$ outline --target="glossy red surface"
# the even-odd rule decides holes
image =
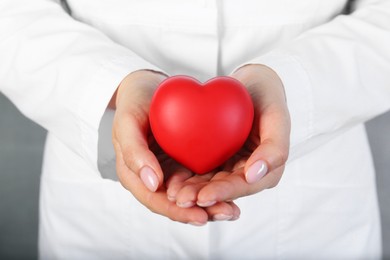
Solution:
[[[156,140],[163,150],[174,159],[198,174],[204,174],[221,165],[241,148],[248,136],[252,126],[254,112],[252,100],[245,87],[238,81],[230,77],[216,77],[203,84],[193,78],[186,76],[173,76],[162,82],[156,91],[151,103],[150,114],[150,120],[151,128]]]

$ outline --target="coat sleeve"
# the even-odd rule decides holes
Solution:
[[[274,70],[281,78],[285,88],[292,124],[290,160],[301,156],[317,147],[336,135],[368,120],[390,109],[390,0],[363,0],[357,1],[354,12],[349,15],[339,15],[329,22],[306,32],[287,44],[249,62],[255,64],[265,64]]]
[[[45,128],[86,161],[93,167],[97,168],[97,144],[99,123],[110,99],[120,82],[128,73],[141,69],[160,70],[127,49],[115,43],[98,30],[75,20],[67,14],[57,2],[48,0],[1,0],[0,8],[0,89],[25,115]]]

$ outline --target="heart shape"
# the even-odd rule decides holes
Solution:
[[[190,76],[174,76],[163,81],[157,89],[152,98],[149,117],[152,132],[158,144],[168,155],[189,169],[198,174],[204,174],[219,166],[236,153],[245,142],[251,130],[254,114],[253,104],[250,96],[246,89],[239,81],[229,77],[216,77],[203,84]]]

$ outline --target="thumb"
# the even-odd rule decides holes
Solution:
[[[246,85],[250,93],[251,93],[255,109],[255,119],[253,129],[253,133],[261,140],[260,144],[253,152],[245,164],[245,176],[247,183],[251,184],[259,181],[263,176],[272,171],[282,173],[282,170],[288,158],[291,123],[283,84],[279,76],[270,68],[264,65],[256,64],[243,66],[232,75]],[[276,174],[266,179],[275,178]]]
[[[120,114],[115,116],[113,130],[113,143],[117,156],[121,155],[125,164],[130,171],[136,174],[150,191],[154,192],[159,188],[163,181],[163,173],[159,163],[155,155],[149,148],[147,136],[148,126],[147,122],[141,122],[133,116],[126,115],[122,117]],[[118,171],[118,176],[121,182],[128,179],[121,175],[129,173],[127,172]],[[126,187],[130,186],[122,183]]]
[[[266,174],[285,165],[288,158],[289,148],[290,121],[288,111],[282,107],[283,108],[271,109],[264,109],[260,118],[259,127],[259,135],[261,140],[260,145],[256,148],[247,161],[245,165],[245,178],[248,183],[254,183],[259,181]]]
[[[245,168],[245,176],[247,183],[251,184],[256,183],[261,179],[267,174],[285,165],[288,155],[288,149],[282,149],[270,141],[265,141],[253,152],[251,156],[246,163]],[[273,184],[273,182],[281,178],[276,176],[274,177],[278,177],[269,185],[274,187],[277,183]]]

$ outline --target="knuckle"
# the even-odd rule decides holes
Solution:
[[[282,177],[284,171],[284,167],[282,167],[277,169],[271,174],[272,178],[270,180],[269,184],[267,188],[269,189],[274,188],[278,185]]]
[[[123,149],[122,147],[123,159],[127,167],[134,172],[137,172],[138,161],[137,156],[133,149],[129,147],[124,147]]]
[[[288,149],[286,149],[276,148],[275,155],[275,164],[277,167],[281,166],[285,164],[288,158],[289,152],[288,154]]]

